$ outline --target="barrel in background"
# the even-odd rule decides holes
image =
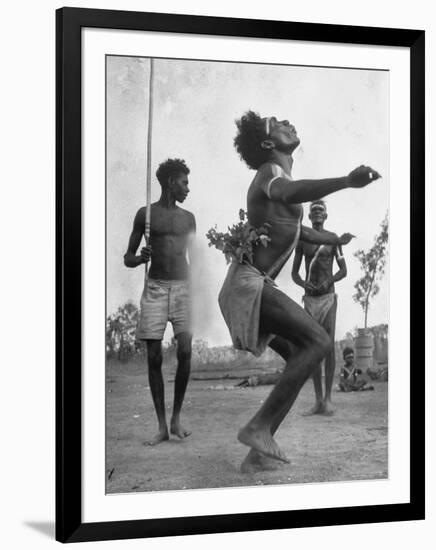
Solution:
[[[354,341],[355,353],[355,365],[365,373],[368,368],[372,370],[374,363],[374,338],[372,332],[368,329],[357,329],[357,336]]]

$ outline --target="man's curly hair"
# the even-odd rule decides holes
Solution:
[[[189,175],[190,171],[184,160],[175,158],[177,159],[168,159],[160,164],[156,172],[156,176],[158,180],[162,187],[167,186],[169,177],[176,177],[182,173]]]
[[[234,145],[242,160],[252,169],[258,169],[261,165],[269,160],[270,153],[268,150],[261,147],[261,143],[268,138],[266,133],[265,124],[259,114],[249,110],[238,120],[235,121],[238,129],[238,133],[234,139]]]

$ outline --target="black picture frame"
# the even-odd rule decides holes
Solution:
[[[57,286],[56,337],[57,343],[56,364],[56,540],[71,542],[199,534],[347,524],[386,522],[425,519],[424,495],[425,472],[424,435],[425,431],[424,370],[424,299],[424,196],[425,166],[424,161],[425,31],[400,29],[286,22],[72,8],[63,8],[56,11],[56,176],[57,183],[56,214],[56,281]],[[82,406],[81,402],[82,322],[82,257],[81,118],[81,54],[82,46],[81,31],[83,27],[262,38],[404,47],[410,49],[410,187],[411,197],[410,328],[410,503],[224,515],[82,523]]]

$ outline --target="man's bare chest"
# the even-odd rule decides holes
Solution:
[[[304,243],[303,251],[306,261],[311,261],[315,258],[322,263],[332,261],[334,254],[334,247],[330,245],[317,245],[308,243]]]
[[[151,234],[157,237],[172,236],[176,236],[180,237],[188,234],[190,230],[190,226],[189,219],[185,212],[178,211],[170,212],[160,210],[153,212],[152,209],[151,218]]]

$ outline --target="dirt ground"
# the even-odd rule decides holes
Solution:
[[[106,392],[106,491],[111,493],[279,484],[388,478],[388,382],[372,382],[376,391],[349,393],[333,392],[333,400],[337,410],[334,416],[301,416],[313,403],[313,390],[311,380],[303,388],[292,410],[276,434],[277,441],[292,463],[279,466],[278,470],[243,475],[238,468],[248,450],[236,440],[236,433],[254,413],[271,390],[273,386],[263,386],[251,388],[233,388],[238,380],[191,380],[186,395],[182,419],[183,424],[192,431],[192,436],[182,441],[174,437],[154,448],[143,443],[155,434],[157,426],[145,369],[136,367],[129,368],[121,364],[113,364],[107,369]],[[173,375],[164,373],[168,418],[171,413],[173,393]]]

